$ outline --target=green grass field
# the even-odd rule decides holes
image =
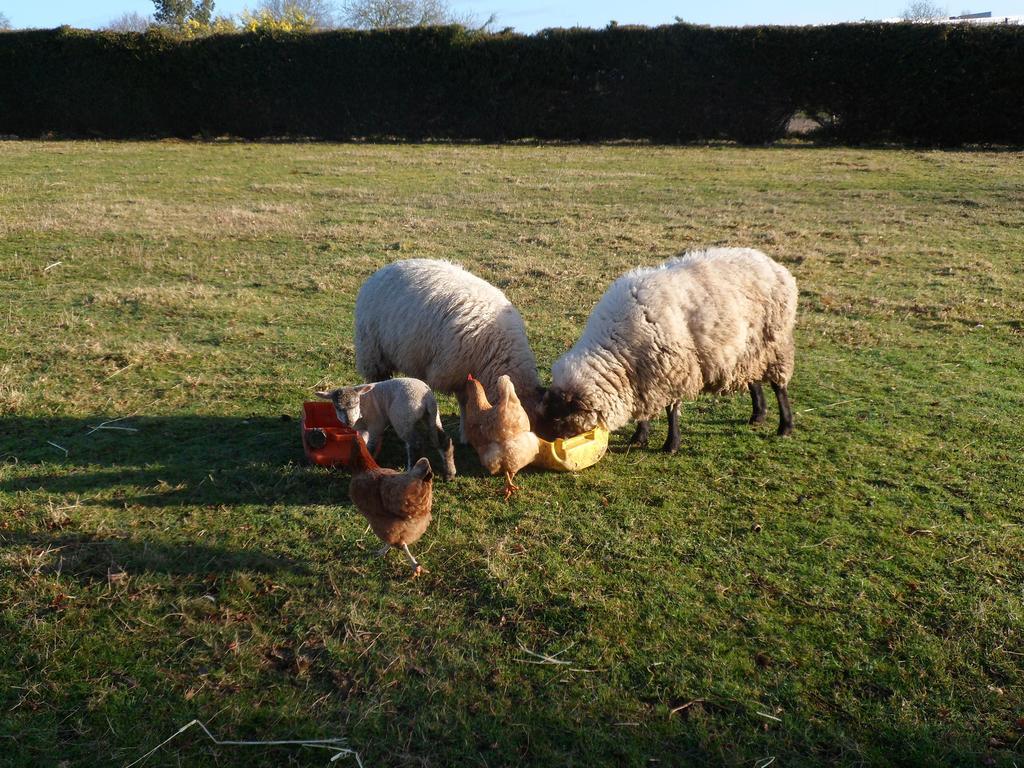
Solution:
[[[0,764],[10,767],[127,765],[195,717],[225,740],[345,737],[366,766],[646,765],[1023,765],[1024,749],[1024,154],[790,147],[508,146],[0,142]],[[375,560],[378,543],[347,501],[347,474],[303,466],[296,416],[317,385],[353,382],[352,309],[360,281],[388,261],[415,256],[452,258],[504,289],[523,314],[545,379],[552,361],[573,343],[603,289],[625,269],[711,243],[760,247],[789,267],[800,282],[793,438],[747,427],[748,397],[704,399],[684,407],[681,454],[624,448],[629,429],[615,435],[606,460],[577,476],[524,472],[521,492],[506,504],[469,449],[458,448],[459,478],[435,487],[434,524],[414,551],[431,573],[413,582],[399,552]],[[193,729],[147,760],[145,766],[325,766],[332,753],[307,747],[214,747]],[[444,420],[455,435],[456,404],[443,397]],[[390,441],[383,457],[397,466],[403,449]]]

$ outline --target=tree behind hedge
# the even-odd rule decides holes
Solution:
[[[174,29],[182,29],[190,21],[202,27],[208,26],[211,20],[214,6],[214,0],[153,0],[155,8],[154,13],[154,18],[156,22]]]

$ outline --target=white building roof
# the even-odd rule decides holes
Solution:
[[[938,23],[984,25],[1001,24],[1020,25],[1024,25],[1024,15],[998,15],[994,14],[990,17],[966,18],[956,18],[952,17],[923,21],[914,23]],[[882,19],[882,22],[889,23],[898,23],[906,21],[903,18],[897,17]]]

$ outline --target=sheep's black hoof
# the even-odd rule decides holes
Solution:
[[[787,437],[793,434],[793,425],[780,425],[777,431],[777,437]]]
[[[755,414],[749,419],[748,424],[752,426],[760,426],[765,422],[766,418],[766,414]]]
[[[678,452],[680,445],[679,443],[670,441],[666,441],[666,443],[662,446],[661,451],[670,455],[676,454]]]
[[[629,446],[647,447],[649,440],[650,426],[648,421],[640,421],[628,442]]]

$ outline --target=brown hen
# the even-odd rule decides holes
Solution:
[[[477,453],[483,466],[492,474],[503,472],[505,476],[505,499],[509,498],[513,492],[519,489],[512,481],[516,473],[535,459],[539,450],[538,436],[531,431],[529,417],[522,406],[509,376],[503,375],[497,381],[498,396],[493,406],[489,402],[482,385],[470,375],[466,381],[466,434]]]
[[[408,546],[417,542],[426,530],[431,520],[433,471],[427,458],[420,458],[408,472],[400,472],[379,466],[370,454],[361,438],[357,438],[357,450],[350,463],[353,474],[349,488],[350,498],[359,511],[368,521],[373,531],[385,544],[380,554],[385,554],[391,548],[402,548],[414,567],[413,578],[427,571],[416,561]]]

